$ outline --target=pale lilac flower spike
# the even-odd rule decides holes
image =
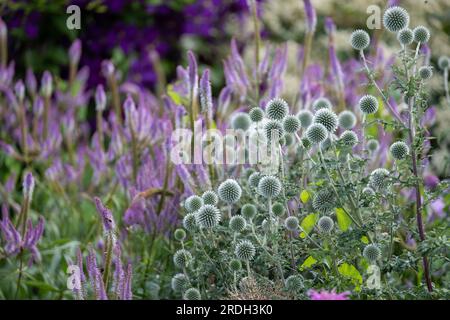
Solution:
[[[347,296],[351,294],[348,291],[340,293],[336,293],[334,289],[331,291],[321,290],[320,292],[313,289],[312,289],[308,291],[308,294],[311,300],[349,300]]]
[[[115,228],[115,224],[113,216],[110,210],[106,208],[98,197],[95,197],[94,199],[96,206],[96,208],[102,219],[103,225],[105,232],[110,232],[114,230]]]
[[[28,172],[25,176],[23,183],[23,190],[24,198],[31,200],[33,194],[35,183],[34,178],[31,172]]]

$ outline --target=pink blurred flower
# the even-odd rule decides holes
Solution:
[[[317,291],[313,289],[312,289],[308,291],[308,294],[311,300],[349,300],[347,296],[351,293],[347,291],[340,293],[336,293],[334,289],[330,291],[323,290],[319,291]]]

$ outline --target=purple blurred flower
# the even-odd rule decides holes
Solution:
[[[209,69],[205,69],[200,80],[200,85],[199,90],[200,98],[201,112],[204,113],[211,114],[212,112],[212,99],[211,86],[209,78]]]
[[[110,232],[114,231],[115,227],[115,224],[113,216],[110,210],[104,206],[100,199],[96,196],[94,199],[97,211],[100,214],[105,232]]]
[[[69,49],[69,55],[70,63],[76,65],[74,64],[78,64],[81,56],[82,48],[82,44],[80,39],[76,39],[72,44]]]
[[[312,5],[310,0],[303,0],[305,10],[307,25],[307,29],[310,33],[314,32],[316,27],[317,21],[316,13],[314,8]]]
[[[308,294],[311,300],[349,300],[348,295],[350,295],[350,292],[346,291],[341,293],[336,293],[334,289],[332,291],[328,291],[324,290],[318,291],[312,289],[308,291]]]

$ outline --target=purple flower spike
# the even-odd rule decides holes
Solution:
[[[198,77],[198,71],[197,62],[195,56],[192,51],[188,50],[188,66],[189,80],[190,90],[192,90],[194,95],[197,87]]]
[[[33,193],[35,185],[35,181],[33,176],[31,172],[29,172],[25,175],[23,183],[23,190],[24,198],[31,200]]]
[[[25,95],[25,87],[22,81],[23,80],[19,80],[15,85],[14,89],[16,96],[19,101],[19,102],[23,102]]]
[[[131,264],[128,264],[127,271],[126,271],[124,288],[123,293],[122,300],[132,300],[132,292],[131,288],[132,284],[132,268]]]
[[[305,11],[307,24],[307,28],[308,32],[312,33],[314,32],[316,27],[317,21],[316,13],[314,8],[312,5],[310,0],[303,0],[304,4]]]
[[[96,110],[101,111],[102,111],[105,109],[106,105],[106,96],[103,85],[101,84],[99,84],[96,89],[95,94],[95,96]]]
[[[43,96],[48,98],[49,97],[51,96],[53,90],[52,77],[49,71],[45,71],[42,78],[41,83],[41,89]]]
[[[95,197],[94,199],[98,213],[99,213],[102,219],[103,225],[105,232],[110,232],[114,231],[115,227],[115,224],[113,216],[110,210],[106,208],[98,197]]]
[[[200,94],[200,98],[201,112],[211,114],[212,110],[212,97],[210,80],[209,75],[209,71],[207,68],[203,73],[201,78],[200,81],[200,88],[199,92]]]
[[[115,71],[115,67],[114,66],[110,60],[104,60],[101,65],[102,72],[105,77],[107,78],[113,75]]]
[[[25,84],[26,82],[26,87],[30,94],[34,95],[36,93],[37,87],[37,83],[36,78],[32,70],[30,69],[28,69],[26,73]]]
[[[335,290],[330,291],[322,290],[320,292],[313,289],[312,289],[308,291],[308,294],[311,300],[349,300],[347,296],[351,293],[347,291],[340,293],[336,293]]]
[[[73,64],[78,64],[79,61],[81,56],[82,48],[82,44],[80,40],[78,39],[76,39],[72,44],[69,49],[69,55],[70,63]]]

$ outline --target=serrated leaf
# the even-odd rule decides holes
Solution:
[[[300,198],[301,202],[305,204],[306,203],[309,201],[310,195],[308,191],[307,190],[303,190],[300,194]]]
[[[364,236],[361,237],[361,242],[363,242],[365,244],[369,244],[369,240],[368,237]]]
[[[361,285],[363,281],[361,274],[359,272],[354,266],[347,263],[342,263],[338,268],[339,273],[344,276],[350,278],[352,282],[355,286],[355,291],[360,291],[361,289]]]
[[[349,230],[348,229],[350,225],[351,225],[352,221],[342,208],[337,208],[336,211],[336,215],[339,228],[343,231]]]
[[[304,236],[310,232],[311,232],[318,218],[318,214],[310,214],[304,218],[301,223],[301,227],[304,232],[302,232],[302,233],[306,233]],[[303,235],[302,234],[300,234],[300,237],[305,238],[301,236]]]

